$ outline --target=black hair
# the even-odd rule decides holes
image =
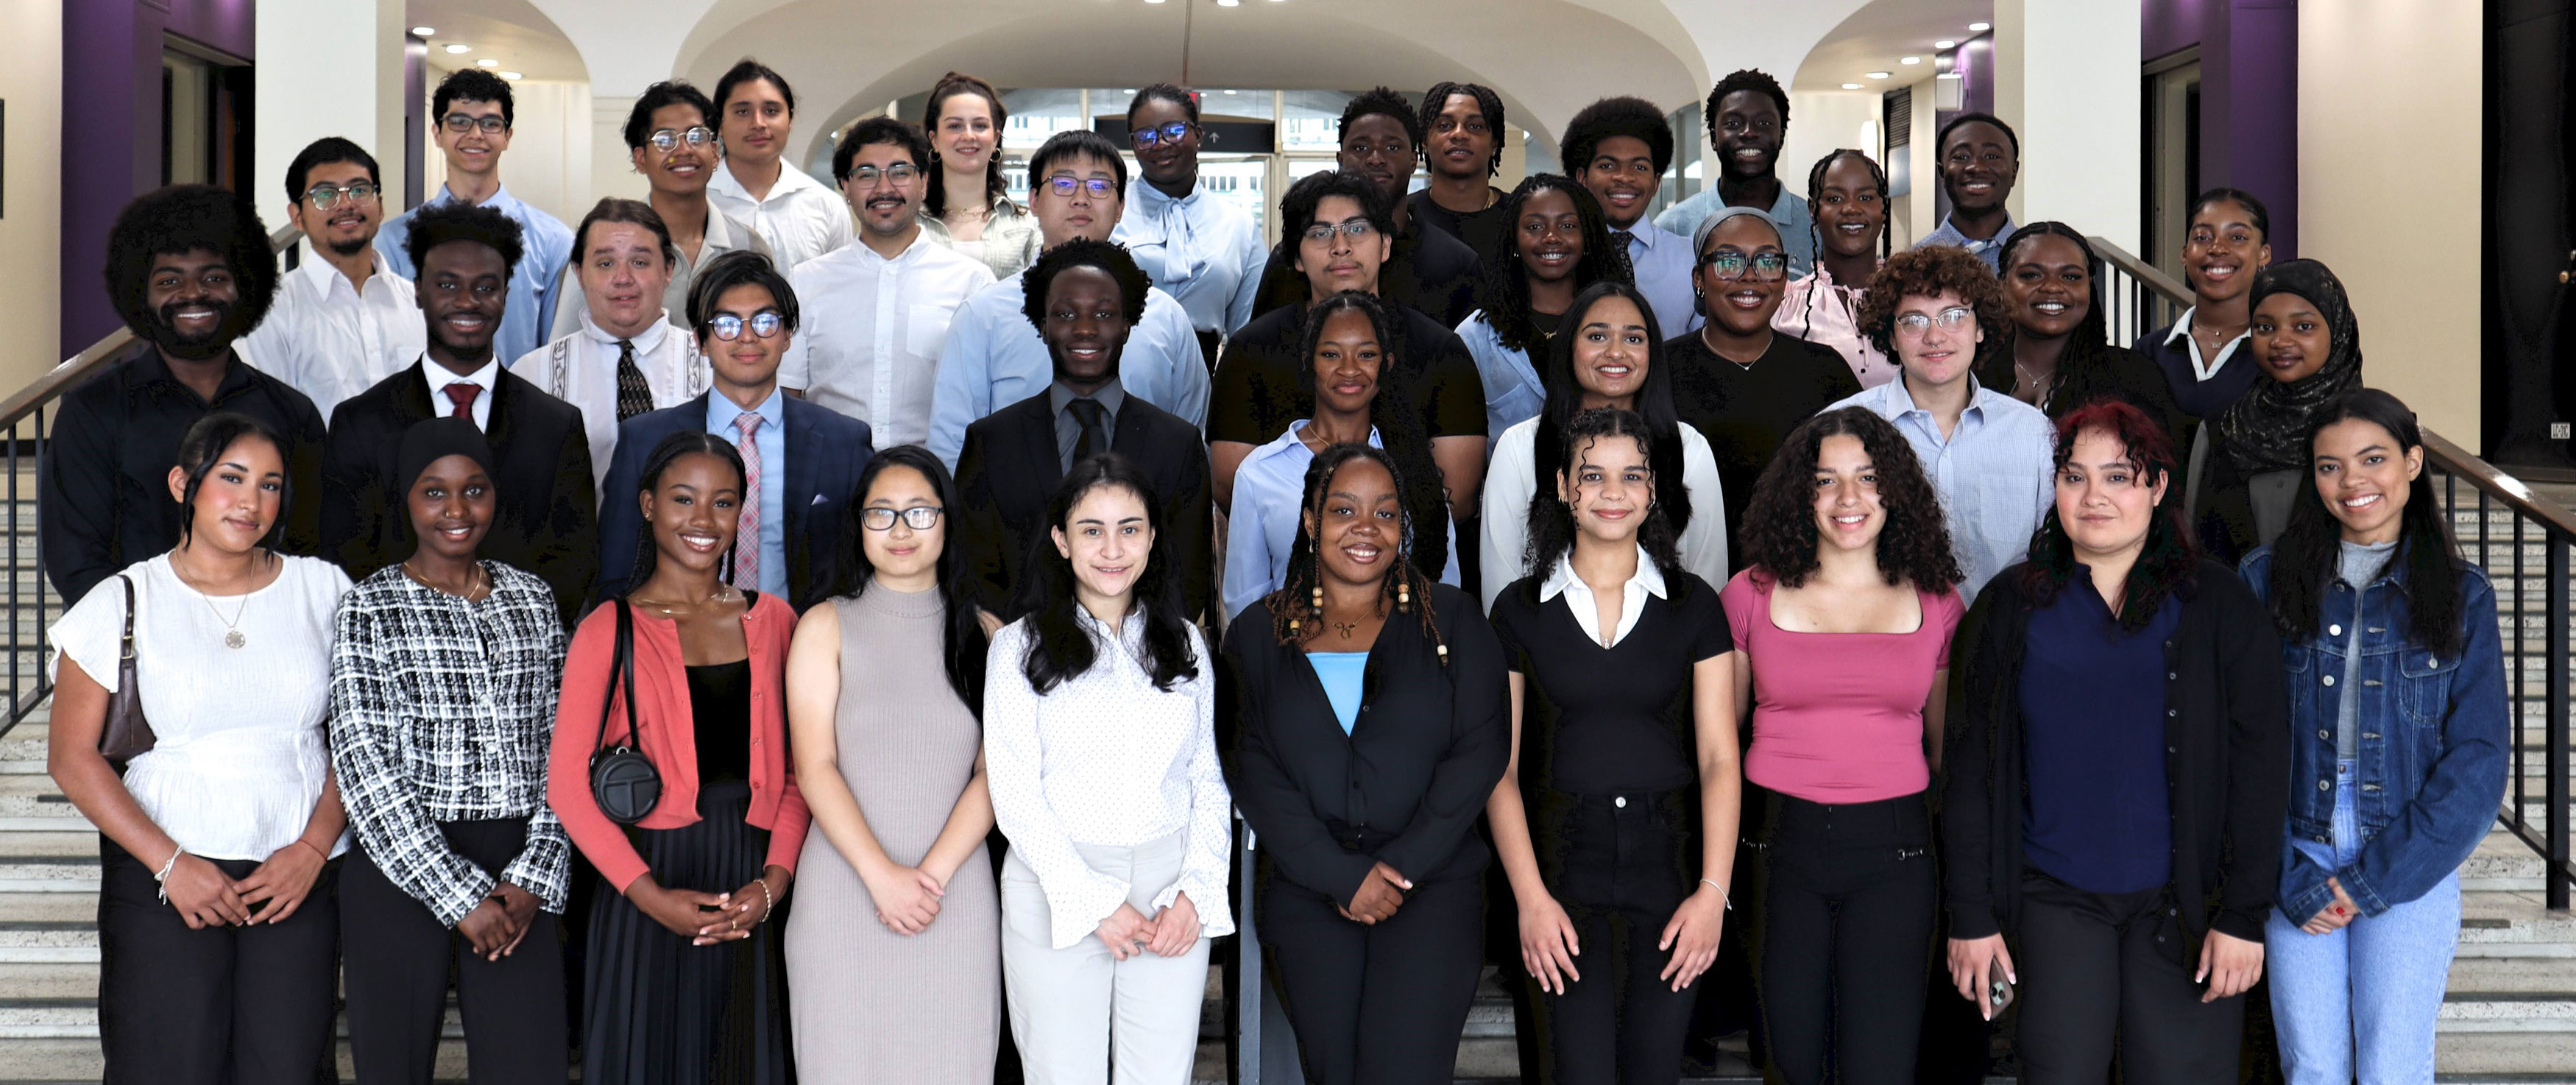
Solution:
[[[945,606],[942,657],[951,689],[980,720],[982,715],[988,641],[979,618],[973,565],[965,536],[965,508],[952,475],[938,457],[916,443],[878,450],[863,467],[844,515],[843,533],[847,541],[847,556],[836,564],[832,594],[857,599],[872,586],[875,571],[864,550],[864,510],[872,483],[890,467],[907,467],[919,473],[927,482],[942,512],[943,543],[934,567],[937,590]]]
[[[1995,127],[2005,135],[2017,162],[2020,150],[2017,132],[2007,123],[1998,117],[1984,112],[1962,112],[1939,127],[1934,149],[1936,160],[1940,157],[1951,133],[1969,123],[1984,123]]]
[[[355,163],[364,169],[369,183],[381,186],[379,166],[376,159],[359,145],[343,137],[331,136],[313,141],[298,153],[287,169],[284,182],[290,205],[304,199],[308,188],[307,175],[312,168],[341,161]]]
[[[1560,159],[1566,174],[1575,175],[1588,169],[1600,146],[1607,139],[1624,136],[1639,139],[1648,147],[1655,173],[1660,176],[1670,167],[1675,151],[1673,134],[1663,111],[1649,101],[1633,96],[1605,97],[1583,108],[1569,121],[1560,148]]]
[[[2464,650],[2463,599],[2458,573],[2464,567],[2448,519],[2436,497],[2429,463],[2407,486],[2395,562],[2403,562],[2404,589],[2409,613],[2408,642],[2443,658],[2457,655]],[[2322,601],[2339,572],[2341,526],[2326,507],[2311,470],[2301,470],[2298,493],[2283,531],[2275,541],[2269,596],[2273,616],[2286,640],[2305,642],[2316,635]],[[2422,449],[2424,442],[2415,414],[2397,397],[2376,388],[2355,388],[2335,396],[2320,408],[2309,441],[2326,426],[2345,421],[2365,421],[2386,430],[2403,451]]]
[[[847,182],[857,156],[864,147],[882,144],[897,145],[910,156],[915,169],[930,173],[931,146],[928,139],[918,127],[896,118],[881,116],[863,120],[852,126],[843,136],[834,152],[833,169],[836,184]]]
[[[739,486],[747,482],[747,468],[739,450],[730,439],[698,430],[688,430],[668,434],[648,451],[638,477],[636,496],[650,494],[657,489],[666,470],[680,457],[692,454],[710,455],[722,460],[735,471]],[[639,525],[636,556],[625,585],[625,595],[630,597],[651,578],[658,564],[658,552],[650,522]],[[736,553],[740,542],[739,537],[726,550],[719,567],[719,578],[730,582]],[[747,502],[757,499],[746,492],[740,499]]]
[[[1157,689],[1169,691],[1176,682],[1199,677],[1200,670],[1189,624],[1182,611],[1176,541],[1169,539],[1162,509],[1149,478],[1131,461],[1116,452],[1104,452],[1077,462],[1055,488],[1048,503],[1047,524],[1053,530],[1064,530],[1075,506],[1094,489],[1127,489],[1141,501],[1154,536],[1144,570],[1132,587],[1132,607],[1144,615],[1144,665]],[[1070,560],[1056,548],[1050,533],[1039,533],[1032,543],[1018,604],[1028,624],[1028,645],[1022,663],[1023,675],[1041,697],[1086,672],[1097,659],[1101,642],[1077,617],[1076,581]]]
[[[2069,334],[2051,377],[2053,384],[2037,398],[2045,411],[2055,392],[2077,375],[2102,371],[2113,364],[2104,297],[2104,265],[2082,232],[2057,220],[2024,224],[2011,233],[1997,251],[1999,282],[2013,270],[2015,252],[2020,246],[2046,236],[2069,240],[2080,252],[2088,277],[2088,311]],[[1994,359],[2011,359],[2013,343],[2021,332],[2017,321],[2007,320],[2004,336],[1990,336],[1982,352]]]
[[[1720,142],[1719,126],[1722,100],[1739,91],[1756,92],[1769,97],[1777,108],[1784,133],[1789,123],[1791,110],[1789,96],[1773,76],[1758,69],[1740,69],[1728,74],[1715,84],[1704,102],[1703,120],[1709,142],[1712,146]]]
[[[1583,251],[1571,275],[1578,292],[1601,282],[1633,282],[1633,270],[1624,247],[1613,242],[1597,198],[1583,185],[1562,174],[1540,173],[1527,176],[1500,204],[1498,219],[1502,225],[1497,249],[1480,254],[1483,267],[1476,286],[1482,320],[1493,328],[1500,343],[1507,349],[1530,352],[1548,345],[1548,337],[1539,330],[1531,315],[1527,274],[1518,246],[1520,218],[1528,202],[1542,192],[1563,192],[1574,205],[1581,225]]]
[[[1815,477],[1824,440],[1835,435],[1858,438],[1878,475],[1878,493],[1886,518],[1874,546],[1876,567],[1890,587],[1909,582],[1918,590],[1937,594],[1954,588],[1965,580],[1952,545],[1940,496],[1907,439],[1892,424],[1865,407],[1852,406],[1819,412],[1792,430],[1760,475],[1735,534],[1745,564],[1773,583],[1795,589],[1821,568],[1815,510]]]
[[[2129,402],[2105,397],[2071,411],[2055,424],[2053,473],[2065,471],[2078,436],[2090,428],[2120,442],[2125,457],[2138,470],[2137,485],[2150,489],[2160,482],[2167,484],[2167,496],[2153,509],[2141,552],[2123,584],[2118,624],[2128,634],[2147,628],[2167,598],[2194,583],[2200,559],[2197,544],[2183,517],[2183,471],[2164,425]],[[2028,549],[2029,562],[2021,567],[2020,582],[2026,610],[2046,607],[2073,579],[2076,562],[2072,542],[2052,502]]]
[[[724,73],[717,82],[712,97],[719,115],[710,120],[720,125],[721,115],[726,108],[733,91],[744,84],[756,81],[767,81],[777,88],[790,117],[795,113],[795,97],[789,83],[779,73],[751,57],[744,57]]]
[[[276,517],[258,545],[274,551],[280,544],[292,499],[292,471],[286,469],[287,450],[283,441],[271,426],[246,414],[229,411],[207,413],[189,426],[179,445],[176,464],[187,475],[179,501],[182,507],[179,534],[181,547],[192,541],[194,503],[205,479],[217,465],[222,453],[238,440],[253,437],[270,443],[281,460],[280,499]]]
[[[940,108],[948,98],[963,94],[970,94],[986,99],[993,126],[993,153],[988,161],[984,199],[989,207],[1006,199],[1007,185],[1003,172],[1001,148],[1002,132],[1008,113],[999,93],[988,81],[952,70],[936,81],[925,103],[921,128],[927,133],[937,132]],[[931,168],[924,208],[933,218],[946,214],[945,170]]]
[[[264,224],[249,199],[209,185],[173,185],[137,197],[120,212],[109,233],[104,276],[113,307],[126,325],[142,338],[152,339],[160,318],[147,303],[151,272],[159,256],[208,251],[219,255],[238,285],[234,335],[246,334],[262,320],[273,303],[280,276]]]
[[[442,79],[434,91],[429,122],[434,128],[442,126],[450,105],[457,101],[485,101],[500,105],[505,129],[514,127],[515,105],[513,92],[507,81],[489,71],[478,68],[464,68],[453,72]]]
[[[611,197],[600,200],[583,218],[574,232],[572,259],[576,277],[586,257],[589,228],[598,223],[621,223],[641,226],[651,231],[659,239],[661,253],[667,264],[677,267],[680,253],[672,239],[667,224],[646,201]]]
[[[691,330],[702,338],[715,314],[716,305],[724,292],[735,287],[749,285],[762,287],[772,295],[772,307],[782,316],[784,331],[793,334],[800,326],[800,306],[796,294],[787,278],[767,255],[747,249],[722,254],[698,269],[689,289],[686,314]]]
[[[1281,220],[1280,260],[1293,266],[1301,237],[1317,220],[1318,210],[1323,199],[1335,196],[1347,197],[1358,203],[1364,216],[1376,230],[1392,238],[1396,230],[1392,198],[1362,173],[1333,169],[1311,174],[1295,182],[1283,196],[1280,204]]]
[[[1026,171],[1033,198],[1039,186],[1045,184],[1050,170],[1061,160],[1089,156],[1104,162],[1112,173],[1119,198],[1123,199],[1127,181],[1127,171],[1124,159],[1115,145],[1104,136],[1089,129],[1076,129],[1059,132],[1049,137],[1028,158]]]
[[[2268,207],[2257,197],[2243,189],[2226,186],[2216,186],[2203,191],[2196,196],[2190,206],[2186,218],[2186,224],[2213,204],[2231,202],[2242,206],[2246,211],[2263,244],[2269,241],[2269,222]]]
[[[1173,102],[1181,106],[1193,125],[1200,123],[1200,107],[1193,94],[1177,85],[1167,82],[1158,82],[1144,86],[1132,97],[1124,115],[1131,122],[1135,112],[1150,100],[1164,100]]]
[[[1546,500],[1533,499],[1527,512],[1528,534],[1525,576],[1532,603],[1546,573],[1576,547],[1578,530],[1571,507],[1557,496],[1555,482],[1560,473],[1569,476],[1577,453],[1599,442],[1624,438],[1635,441],[1648,460],[1655,496],[1639,526],[1636,541],[1672,588],[1684,571],[1678,549],[1680,526],[1671,519],[1664,498],[1666,490],[1686,490],[1677,474],[1666,476],[1662,462],[1679,460],[1678,450],[1664,447],[1678,443],[1673,434],[1659,435],[1646,420],[1633,411],[1607,407],[1584,410],[1566,426],[1555,456],[1534,462],[1539,484],[1536,489]]]
[[[1550,483],[1547,465],[1565,463],[1569,437],[1576,418],[1586,412],[1581,402],[1584,392],[1574,372],[1573,347],[1580,321],[1596,303],[1611,297],[1623,297],[1638,307],[1648,330],[1646,370],[1632,409],[1653,438],[1649,445],[1650,459],[1658,484],[1658,501],[1676,536],[1693,520],[1695,503],[1685,480],[1683,425],[1672,388],[1675,380],[1655,313],[1645,296],[1630,283],[1607,279],[1581,291],[1566,311],[1563,332],[1549,344],[1543,378],[1547,392],[1533,435],[1533,462],[1539,466],[1532,493],[1532,521],[1538,517],[1537,505],[1559,503]]]
[[[1882,221],[1880,227],[1882,261],[1892,254],[1892,208],[1888,180],[1884,169],[1864,151],[1844,148],[1832,151],[1818,160],[1809,172],[1807,199],[1810,210],[1820,205],[1826,176],[1835,163],[1846,156],[1855,157],[1863,162],[1877,190],[1882,211]],[[1826,291],[1812,289],[1807,292],[1801,313],[1804,323],[1798,337],[1804,339],[1811,338],[1815,308]],[[1821,222],[1811,213],[1809,223],[1811,247],[1820,262],[1826,249],[1821,239]],[[1867,283],[1838,283],[1837,286],[1865,288]]]
[[[1320,635],[1324,625],[1320,603],[1321,564],[1317,541],[1304,524],[1309,515],[1320,526],[1331,481],[1342,468],[1355,461],[1372,461],[1387,470],[1399,495],[1407,493],[1406,475],[1386,452],[1361,443],[1341,443],[1327,447],[1310,461],[1301,487],[1301,513],[1281,587],[1262,599],[1272,616],[1272,634],[1280,645],[1298,644]],[[1433,642],[1444,669],[1449,658],[1445,641],[1438,628],[1430,598],[1432,578],[1423,573],[1411,550],[1417,541],[1447,533],[1445,524],[1436,529],[1417,523],[1412,505],[1399,496],[1398,558],[1382,583],[1378,608],[1381,614],[1416,612],[1423,634]]]
[[[1444,530],[1428,531],[1405,548],[1419,569],[1437,577],[1449,558],[1446,526],[1450,523],[1445,486],[1431,453],[1430,437],[1406,385],[1395,373],[1405,352],[1402,317],[1393,304],[1361,291],[1342,291],[1312,304],[1303,316],[1297,356],[1301,392],[1320,406],[1314,357],[1329,318],[1341,312],[1359,312],[1369,321],[1380,348],[1380,372],[1368,414],[1391,463],[1398,464],[1399,493],[1413,523],[1439,524]]]
[[[623,131],[623,141],[631,150],[645,147],[652,133],[652,115],[661,109],[673,105],[687,105],[699,110],[702,125],[712,130],[718,125],[719,117],[712,101],[692,84],[683,80],[669,80],[653,83],[637,100],[631,109]]]
[[[495,208],[452,201],[422,207],[413,214],[404,244],[406,256],[413,265],[415,282],[426,272],[426,255],[440,245],[454,241],[468,241],[490,248],[502,258],[505,279],[515,276],[524,253],[522,226]]]
[[[1411,146],[1418,154],[1424,142],[1424,122],[1416,107],[1406,101],[1400,92],[1382,85],[1352,96],[1337,123],[1337,142],[1353,122],[1365,116],[1384,115],[1396,119],[1403,128]]]
[[[1475,99],[1494,142],[1494,153],[1488,164],[1488,177],[1499,174],[1502,150],[1508,145],[1508,131],[1504,106],[1496,91],[1480,84],[1443,81],[1434,85],[1426,94],[1417,114],[1421,131],[1427,133],[1432,129],[1447,100],[1454,95],[1466,95]]]
[[[1033,327],[1043,329],[1047,308],[1047,295],[1055,276],[1070,268],[1084,266],[1097,268],[1109,274],[1121,287],[1122,309],[1131,328],[1142,322],[1152,282],[1123,245],[1113,242],[1076,238],[1045,251],[1020,275],[1024,295],[1022,313]]]

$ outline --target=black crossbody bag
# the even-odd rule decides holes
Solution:
[[[646,817],[657,803],[663,787],[657,769],[640,748],[636,722],[632,622],[630,609],[624,598],[615,601],[617,623],[614,658],[589,771],[594,800],[605,816],[619,825],[634,825]],[[622,686],[626,709],[626,740],[611,748],[606,742],[611,712],[609,705]]]

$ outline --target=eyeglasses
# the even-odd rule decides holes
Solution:
[[[1162,143],[1177,143],[1190,134],[1192,127],[1191,123],[1175,121],[1159,126],[1136,130],[1130,134],[1134,145],[1140,149],[1152,148]]]
[[[659,152],[668,153],[674,151],[683,143],[692,148],[701,148],[713,142],[717,136],[714,131],[702,125],[698,125],[682,130],[662,129],[651,132],[646,141]]]
[[[776,311],[763,311],[747,319],[733,314],[723,314],[711,317],[705,325],[719,340],[734,341],[741,338],[746,326],[755,337],[763,339],[774,338],[784,326],[784,317]]]
[[[1919,337],[1936,324],[1944,331],[1955,331],[1968,322],[1974,315],[1970,309],[1963,307],[1950,307],[1930,316],[1916,311],[1899,315],[1894,320],[1895,328],[1900,334]]]
[[[329,210],[339,205],[344,197],[360,203],[372,202],[379,198],[379,190],[373,183],[361,181],[344,186],[317,184],[304,194],[316,209]]]
[[[1720,281],[1734,281],[1744,278],[1749,270],[1756,280],[1766,282],[1780,281],[1785,277],[1787,266],[1785,255],[1775,252],[1761,252],[1750,254],[1728,250],[1720,250],[1701,256],[1699,264],[1712,270]]]
[[[1353,242],[1363,241],[1375,231],[1375,227],[1367,219],[1352,219],[1339,224],[1317,223],[1309,226],[1302,235],[1305,242],[1321,244],[1329,243],[1336,233]]]
[[[502,116],[497,114],[478,116],[453,111],[441,118],[442,126],[451,133],[461,133],[477,128],[487,135],[500,133],[508,128],[508,121]]]
[[[883,169],[872,165],[855,166],[849,173],[848,181],[855,182],[863,187],[873,187],[882,178],[898,186],[907,185],[921,176],[921,171],[908,163],[898,163]]]
[[[1095,199],[1106,199],[1116,192],[1115,182],[1105,178],[1081,178],[1068,174],[1059,174],[1047,178],[1044,183],[1057,197],[1071,198],[1078,189],[1085,190]]]
[[[868,507],[861,511],[862,526],[872,531],[890,531],[898,519],[913,530],[925,531],[935,527],[944,509],[936,506],[917,506],[900,510],[882,507]]]

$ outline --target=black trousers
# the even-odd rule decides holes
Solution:
[[[1481,885],[1477,877],[1421,882],[1391,918],[1371,927],[1342,918],[1331,898],[1273,876],[1261,885],[1259,930],[1267,964],[1293,1028],[1307,1080],[1314,1085],[1405,1085],[1448,1080],[1454,1073],[1461,1036],[1481,972],[1482,912]]]
[[[1768,841],[1762,849],[1757,974],[1772,1069],[1790,1085],[1820,1085],[1828,1079],[1829,1060],[1843,1085],[1913,1082],[1937,902],[1936,868],[1929,850],[1930,821],[1921,795],[1867,803],[1828,806],[1773,792],[1768,802]]]
[[[516,950],[494,962],[475,953],[467,939],[390,881],[361,848],[351,848],[339,897],[343,928],[351,933],[344,950],[344,981],[352,1058],[359,1079],[371,1085],[431,1085],[451,969],[466,1038],[469,1078],[480,1085],[562,1085],[568,1070],[564,963],[556,915],[539,910]],[[453,852],[492,873],[504,870],[525,847],[527,818],[448,822],[439,826]]]
[[[339,935],[335,864],[327,864],[295,914],[282,923],[190,930],[175,908],[160,901],[154,871],[101,835],[102,878],[98,917],[101,957],[99,1020],[107,1085],[240,1085],[338,1080],[330,1053]],[[213,860],[225,877],[239,880],[257,869],[255,862]]]
[[[2015,961],[2022,986],[2017,1002],[2017,1046],[2025,1085],[2065,1085],[2110,1081],[2115,1049],[2124,1085],[2199,1085],[2236,1082],[2245,996],[2202,1004],[2203,987],[2192,979],[2197,960],[2165,888],[2122,894],[2092,894],[2034,871],[2024,876]]]
[[[1673,954],[1657,947],[1665,926],[1696,886],[1696,800],[1669,793],[1554,797],[1567,807],[1554,840],[1539,842],[1561,871],[1548,887],[1575,926],[1582,954],[1575,963],[1583,978],[1569,983],[1564,995],[1537,993],[1532,998],[1538,1042],[1549,1081],[1561,1085],[1672,1085],[1679,1080],[1681,1056],[1699,991],[1698,984],[1676,993],[1660,976]]]

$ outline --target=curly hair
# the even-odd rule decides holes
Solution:
[[[1312,305],[1305,315],[1298,348],[1300,389],[1308,402],[1320,403],[1316,386],[1315,353],[1329,318],[1341,312],[1359,312],[1368,319],[1380,348],[1381,362],[1377,386],[1367,412],[1390,462],[1398,465],[1399,492],[1414,521],[1448,523],[1446,489],[1431,453],[1430,438],[1417,405],[1412,401],[1406,383],[1394,373],[1404,352],[1403,319],[1394,306],[1362,291],[1343,291]],[[1408,551],[1418,568],[1436,576],[1449,559],[1446,531],[1420,538]]]
[[[2121,444],[2124,456],[2138,472],[2138,485],[2148,487],[2168,482],[2167,496],[2152,513],[2142,552],[2125,581],[2119,619],[2122,630],[2133,634],[2150,624],[2167,597],[2194,580],[2199,558],[2193,532],[2185,524],[2182,508],[2181,468],[2166,428],[2129,402],[2103,398],[2069,412],[2057,422],[2053,466],[2061,474],[2069,463],[2076,439],[2087,430],[2106,434]],[[2044,608],[2073,578],[2076,562],[2071,541],[2053,504],[2030,545],[2028,562],[2020,567],[2019,581],[2026,609]]]
[[[1633,283],[1633,270],[1623,246],[1613,243],[1597,198],[1583,185],[1562,174],[1538,173],[1525,178],[1499,205],[1502,244],[1494,251],[1481,254],[1483,267],[1476,286],[1482,320],[1493,329],[1504,348],[1528,353],[1548,345],[1548,337],[1539,330],[1531,316],[1527,271],[1518,246],[1520,216],[1529,201],[1542,192],[1563,192],[1574,205],[1581,224],[1582,252],[1572,273],[1577,292],[1603,281]]]
[[[879,116],[858,121],[843,136],[834,153],[833,171],[836,184],[846,184],[859,153],[868,146],[890,144],[901,148],[910,158],[914,168],[930,174],[931,148],[927,135],[910,123],[893,117]]]
[[[1131,586],[1132,607],[1145,617],[1144,665],[1157,689],[1169,691],[1176,682],[1197,677],[1201,673],[1181,601],[1181,576],[1176,567],[1176,542],[1169,538],[1163,509],[1148,477],[1133,462],[1116,452],[1104,452],[1076,462],[1050,495],[1047,524],[1057,530],[1066,527],[1074,507],[1095,489],[1123,489],[1140,499],[1153,535],[1145,569]],[[1075,575],[1069,558],[1057,549],[1049,533],[1033,539],[1016,609],[1025,614],[1029,635],[1021,672],[1041,697],[1086,672],[1097,660],[1101,643],[1076,616]]]
[[[1480,84],[1444,81],[1436,84],[1427,91],[1417,113],[1420,130],[1425,133],[1431,130],[1449,98],[1455,95],[1467,95],[1475,100],[1494,141],[1494,153],[1488,162],[1488,177],[1499,174],[1502,150],[1508,145],[1508,133],[1504,106],[1496,91]]]
[[[1538,462],[1541,500],[1533,499],[1528,512],[1528,542],[1524,560],[1533,597],[1539,580],[1576,546],[1579,531],[1571,508],[1556,496],[1554,482],[1558,473],[1570,474],[1581,452],[1604,440],[1629,439],[1636,443],[1655,483],[1655,498],[1639,527],[1635,540],[1668,582],[1676,581],[1683,571],[1678,546],[1679,528],[1668,514],[1664,500],[1667,488],[1681,489],[1678,472],[1668,476],[1658,463],[1678,459],[1677,455],[1663,455],[1659,445],[1679,443],[1668,437],[1658,437],[1651,425],[1636,412],[1615,408],[1595,408],[1578,414],[1566,428],[1560,456]]]
[[[1758,69],[1740,69],[1725,76],[1714,86],[1704,102],[1703,120],[1710,146],[1720,143],[1719,118],[1723,98],[1740,91],[1757,92],[1771,98],[1777,107],[1783,131],[1790,122],[1790,101],[1786,92],[1774,77]]]
[[[1989,344],[2001,340],[2010,326],[2008,305],[1996,273],[1963,247],[1936,244],[1889,255],[1867,287],[1856,312],[1856,323],[1874,346],[1890,358],[1900,357],[1894,346],[1894,325],[1900,304],[1907,297],[1933,297],[1946,292],[1953,293],[1971,308]]]
[[[1142,321],[1152,283],[1150,277],[1135,261],[1123,244],[1077,237],[1044,252],[1020,276],[1024,295],[1022,312],[1032,325],[1043,332],[1048,293],[1055,278],[1069,268],[1085,266],[1097,268],[1110,275],[1120,285],[1122,307],[1127,323],[1131,328]]]
[[[1327,447],[1310,462],[1302,486],[1300,526],[1293,542],[1282,586],[1261,600],[1272,616],[1273,636],[1280,645],[1300,644],[1321,635],[1324,625],[1320,603],[1321,564],[1315,532],[1304,527],[1305,516],[1320,524],[1331,482],[1345,465],[1363,460],[1377,463],[1388,471],[1400,495],[1406,491],[1405,475],[1385,452],[1363,444],[1343,443]],[[1411,504],[1399,498],[1398,558],[1382,583],[1378,611],[1382,614],[1416,612],[1424,634],[1434,642],[1444,668],[1449,656],[1435,619],[1430,599],[1432,579],[1423,573],[1411,550],[1417,541],[1435,534],[1431,525],[1418,525]]]
[[[972,75],[950,70],[935,83],[927,98],[920,127],[935,138],[943,105],[948,99],[961,95],[972,95],[984,99],[991,116],[994,152],[988,161],[984,198],[988,206],[995,205],[1007,198],[1007,187],[1000,150],[1001,134],[1009,114],[999,93],[989,82]],[[931,217],[942,217],[947,210],[944,169],[932,168],[929,172],[924,208]]]
[[[413,215],[404,243],[406,256],[413,266],[415,282],[426,270],[426,255],[441,245],[457,240],[477,243],[493,250],[502,258],[505,279],[515,277],[524,252],[523,229],[517,222],[495,208],[452,201],[419,208]]]
[[[1353,96],[1346,106],[1337,123],[1337,134],[1347,131],[1348,127],[1359,118],[1372,115],[1384,115],[1397,120],[1404,130],[1410,145],[1418,153],[1424,142],[1424,124],[1420,114],[1397,90],[1381,85]]]
[[[515,117],[514,95],[509,83],[490,71],[478,67],[457,69],[442,79],[434,91],[429,122],[433,127],[440,124],[450,105],[457,101],[476,101],[491,102],[500,106],[505,129],[513,128]]]
[[[1662,110],[1650,102],[1635,96],[1605,97],[1583,108],[1569,121],[1560,145],[1560,160],[1566,175],[1577,175],[1589,167],[1601,143],[1613,137],[1633,137],[1647,144],[1654,170],[1659,176],[1670,167],[1675,151],[1673,134]]]
[[[217,187],[191,184],[169,186],[137,197],[121,211],[109,233],[104,276],[111,302],[120,319],[141,338],[154,339],[161,320],[148,303],[150,276],[157,257],[203,251],[218,254],[235,279],[237,295],[225,342],[247,333],[263,319],[273,303],[280,278],[277,262],[268,245],[268,231],[249,199]]]
[[[1878,475],[1877,492],[1886,517],[1875,546],[1877,565],[1889,586],[1910,582],[1918,590],[1936,593],[1958,586],[1965,578],[1952,547],[1941,500],[1909,443],[1889,422],[1861,406],[1820,412],[1791,432],[1755,485],[1737,535],[1748,564],[1780,586],[1796,589],[1820,568],[1814,481],[1824,440],[1835,435],[1858,438]]]

